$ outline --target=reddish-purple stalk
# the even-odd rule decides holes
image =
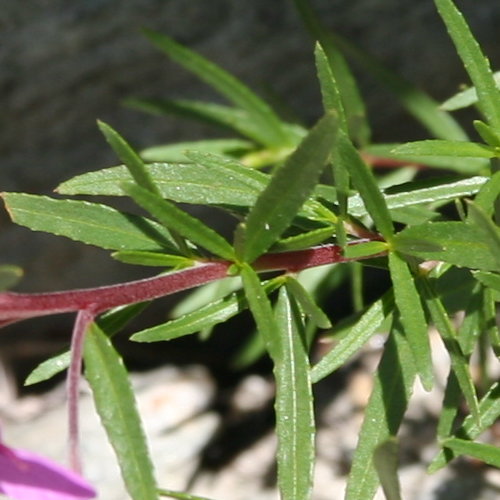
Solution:
[[[0,293],[0,327],[15,322],[34,317],[73,312],[78,312],[72,335],[71,346],[71,360],[67,377],[67,386],[69,422],[69,447],[70,465],[77,473],[81,473],[78,438],[79,434],[78,405],[79,386],[85,334],[89,326],[97,315],[113,308],[158,298],[224,278],[230,274],[230,268],[234,263],[224,260],[208,260],[200,262],[189,268],[140,280],[107,286],[93,288],[33,294],[9,292]],[[274,271],[296,272],[309,268],[327,264],[347,262],[360,259],[344,258],[341,246],[330,244],[301,250],[264,254],[252,264],[257,272]],[[374,234],[372,238],[358,240],[348,244],[353,245],[379,238]],[[376,255],[384,255],[385,252]]]

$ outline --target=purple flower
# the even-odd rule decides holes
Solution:
[[[90,499],[96,497],[96,492],[93,487],[80,476],[48,459],[26,450],[14,449],[0,443],[0,492],[15,500],[69,500]]]

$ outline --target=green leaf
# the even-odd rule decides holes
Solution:
[[[439,417],[437,428],[437,435],[438,439],[443,439],[451,434],[462,399],[461,391],[456,376],[453,371],[450,371],[448,377],[444,395],[443,402]]]
[[[487,287],[491,288],[500,292],[500,275],[488,272],[478,271],[473,272],[474,277]]]
[[[336,112],[339,120],[339,128],[345,132],[347,132],[347,123],[340,93],[331,67],[327,56],[321,45],[317,42],[315,50],[315,57],[317,73],[320,84],[324,111],[325,113],[332,112]]]
[[[388,340],[376,375],[374,388],[365,412],[365,416],[359,437],[358,445],[355,451],[346,491],[346,500],[369,500],[374,496],[378,482],[377,474],[372,460],[373,454],[378,445],[385,442],[390,436],[395,436],[401,423],[412,392],[415,376],[414,364],[410,350],[403,336],[397,331],[393,331]]]
[[[127,185],[122,188],[133,198],[136,203],[149,212],[165,226],[198,245],[216,255],[228,260],[234,260],[234,251],[230,244],[220,235],[197,219],[177,207],[170,202],[135,185]]]
[[[480,424],[472,415],[468,415],[461,426],[457,430],[455,435],[463,439],[467,439],[471,440],[475,439],[496,422],[500,415],[500,384],[495,383],[481,400],[479,404],[479,412],[481,416]],[[441,450],[429,465],[428,472],[433,473],[443,467],[456,456],[452,449],[446,454]]]
[[[495,204],[500,194],[500,172],[496,172],[488,179],[481,188],[474,201],[475,205],[482,209],[487,215],[492,216],[495,212]]]
[[[457,438],[448,438],[441,443],[444,448],[452,449],[455,454],[471,456],[492,466],[499,468],[500,466],[500,450],[497,446],[481,443],[473,442]]]
[[[442,169],[451,170],[464,175],[472,175],[486,171],[489,167],[489,163],[488,159],[482,158],[477,158],[445,156],[415,156],[407,157],[403,155],[393,154],[392,151],[398,148],[402,144],[373,144],[363,148],[362,154],[369,160],[373,161],[373,157],[389,159],[394,158],[400,161],[408,162],[409,165],[413,164],[422,165],[427,168],[432,167]]]
[[[182,256],[157,252],[141,251],[118,251],[110,255],[115,259],[121,262],[132,264],[148,266],[171,267],[179,268],[192,266],[195,262],[193,260]]]
[[[150,147],[141,151],[141,157],[147,162],[173,162],[182,163],[186,161],[186,151],[191,150],[207,153],[224,154],[233,154],[247,152],[255,147],[251,142],[239,139],[208,139],[198,141],[180,142],[169,144]]]
[[[378,254],[382,253],[387,252],[388,248],[387,243],[379,241],[371,241],[369,242],[364,242],[353,245],[347,245],[344,250],[344,257],[351,259],[357,259],[367,257]]]
[[[367,53],[348,40],[335,33],[331,35],[335,43],[344,54],[354,60],[369,74],[382,84],[384,88],[391,92],[407,111],[437,138],[452,140],[466,140],[467,136],[458,123],[452,116],[439,108],[439,103],[430,97],[410,82],[383,66],[378,59]]]
[[[306,315],[320,328],[327,329],[332,327],[331,323],[329,319],[326,315],[316,303],[314,299],[301,283],[292,277],[288,277],[285,284],[287,289],[301,307]]]
[[[272,308],[266,291],[257,274],[250,265],[246,263],[241,263],[240,272],[244,289],[249,306],[256,323],[259,333],[264,341],[266,349],[275,365],[281,361],[282,354],[281,349],[281,340],[276,333],[278,330]]]
[[[314,39],[319,41],[324,52],[328,59],[330,70],[334,79],[337,83],[345,114],[349,130],[349,135],[354,142],[364,145],[370,142],[370,127],[368,122],[366,109],[355,79],[343,55],[339,49],[335,38],[324,28],[307,0],[294,0],[295,5],[305,25]]]
[[[273,245],[272,249],[278,251],[286,251],[303,249],[318,245],[328,239],[335,233],[336,229],[333,225],[329,227],[324,227],[309,231],[296,235],[281,239],[277,243]]]
[[[375,449],[373,457],[374,465],[387,500],[401,500],[400,484],[397,472],[398,466],[398,459],[399,447],[395,438],[391,438],[386,441],[378,445]]]
[[[144,30],[146,35],[157,47],[182,66],[215,89],[236,106],[247,112],[250,121],[260,130],[260,143],[270,146],[279,146],[290,143],[290,139],[285,130],[281,121],[268,105],[249,89],[234,77],[203,57],[177,43],[167,36],[148,30]]]
[[[29,375],[25,380],[24,385],[27,386],[48,380],[59,373],[68,368],[71,359],[71,355],[70,351],[66,351],[40,363]]]
[[[378,330],[386,318],[390,316],[394,307],[392,292],[388,292],[381,299],[374,302],[344,334],[342,338],[337,345],[324,356],[321,359],[317,364],[312,367],[311,376],[313,382],[315,383],[326,377],[345,364],[349,358],[353,356]]]
[[[137,410],[134,395],[129,381],[127,372],[120,357],[113,347],[109,339],[96,324],[92,324],[87,332],[84,355],[85,365],[85,375],[92,389],[96,407],[111,444],[114,448],[125,484],[130,495],[135,500],[154,500],[158,498],[157,487],[153,472],[153,465],[149,456],[145,437]]]
[[[468,212],[468,218],[469,222],[479,229],[483,236],[483,240],[488,246],[492,255],[496,258],[497,266],[496,271],[500,270],[500,230],[487,215],[484,210],[476,205],[472,201],[468,200],[467,203],[469,209]]]
[[[130,321],[146,308],[148,304],[143,302],[115,308],[101,315],[97,322],[100,328],[110,337],[118,332]],[[46,360],[41,363],[29,374],[24,383],[25,387],[31,385],[48,380],[69,367],[71,355],[69,351],[65,351]]]
[[[219,156],[219,161],[209,164],[179,164],[157,163],[148,165],[151,175],[160,192],[162,197],[181,203],[200,204],[216,204],[246,206],[252,206],[263,186],[256,187],[256,181],[252,182],[250,175],[246,176],[240,171],[249,167],[234,168],[235,161],[233,160],[225,165]],[[123,184],[132,180],[131,176],[125,167],[119,166],[84,174],[73,178],[59,185],[57,189],[58,193],[71,195],[80,194],[121,196],[125,194],[122,188]],[[263,173],[263,180],[268,180],[268,176]]]
[[[427,323],[420,298],[416,288],[413,277],[406,262],[396,252],[389,252],[389,268],[394,290],[395,303],[400,314],[405,336],[408,341],[413,357],[416,368],[423,386],[428,392],[432,389],[434,377]]]
[[[477,94],[475,87],[470,87],[456,94],[441,104],[440,109],[448,111],[453,111],[467,107],[477,103],[478,99]],[[493,75],[498,89],[500,86],[500,72],[494,72]]]
[[[420,205],[449,201],[462,197],[475,195],[483,187],[488,180],[488,177],[476,176],[467,179],[451,182],[444,182],[441,180],[436,184],[422,184],[416,181],[409,184],[405,184],[399,188],[401,192],[394,193],[395,189],[391,189],[384,193],[384,198],[388,208],[392,210]],[[360,195],[354,195],[349,200],[349,213],[356,217],[363,217],[367,212]]]
[[[490,124],[498,133],[500,130],[500,106],[499,102],[500,90],[497,89],[495,80],[488,60],[484,55],[478,43],[474,37],[462,14],[458,10],[451,0],[435,0],[438,11],[446,26],[449,34],[462,61],[464,66],[476,89],[478,100],[478,106]]]
[[[143,250],[176,252],[169,233],[160,225],[146,218],[120,212],[108,206],[81,201],[69,200],[58,200],[42,196],[14,193],[1,193],[12,220],[16,223],[36,231],[44,231],[107,249],[116,250]]]
[[[153,193],[157,194],[159,193],[157,187],[152,179],[141,158],[124,139],[117,132],[104,122],[98,121],[98,126],[117,155],[127,168],[136,183],[143,188]]]
[[[458,342],[458,336],[440,299],[427,278],[423,277],[417,281],[418,290],[425,299],[426,306],[428,310],[436,328],[442,337],[450,357],[452,369],[456,376],[458,383],[473,417],[479,422],[481,417],[478,405],[478,401],[471,373],[469,369],[467,357],[464,355]]]
[[[497,258],[492,252],[480,229],[467,223],[457,222],[430,222],[420,225],[406,228],[394,237],[394,248],[404,254],[412,255],[427,260],[437,260],[463,267],[482,270],[497,270]],[[421,248],[415,248],[414,241],[421,241],[425,244],[432,245],[442,250],[433,250],[431,245],[428,250]]]
[[[242,253],[240,257],[247,262],[251,262],[268,249],[281,235],[290,224],[297,213],[312,192],[327,161],[331,150],[337,127],[337,121],[333,115],[325,115],[310,132],[295,151],[280,168],[278,168],[250,211],[245,221]]]
[[[311,495],[315,454],[314,446],[315,434],[312,388],[309,373],[309,362],[304,329],[300,312],[292,296],[287,293],[286,287],[281,287],[275,313],[277,330],[276,334],[280,336],[281,353],[274,369],[276,384],[276,399],[275,403],[276,419],[276,431],[278,438],[277,460],[278,464],[278,483],[282,500],[307,500]]]
[[[208,498],[196,495],[192,495],[184,492],[180,492],[162,488],[158,490],[159,495],[177,499],[180,500],[212,500]]]
[[[224,322],[248,308],[248,303],[243,291],[239,291],[230,294],[222,298],[209,303],[166,323],[149,328],[136,333],[130,339],[139,342],[151,342],[172,340],[179,337],[197,332],[205,328],[213,327],[217,324]],[[283,278],[276,278],[263,284],[263,289],[266,294],[270,293],[278,287],[282,285]]]
[[[338,153],[339,157],[348,169],[353,183],[362,199],[368,213],[372,218],[376,227],[385,239],[389,241],[392,239],[394,231],[390,214],[382,194],[378,187],[376,180],[372,172],[361,158],[359,154],[347,137],[340,132],[337,139]]]
[[[13,287],[15,285],[16,285],[23,275],[23,270],[17,266],[9,265],[0,265],[0,291],[3,291]]]
[[[422,140],[399,145],[391,151],[392,156],[410,159],[413,157],[424,158],[424,162],[426,156],[446,156],[455,157],[478,158],[492,158],[499,155],[495,149],[489,146],[480,143],[460,141],[436,140]]]
[[[480,120],[474,120],[473,125],[476,130],[485,143],[495,150],[497,158],[500,155],[500,138],[490,126]]]

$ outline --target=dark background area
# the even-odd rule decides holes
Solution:
[[[76,174],[116,164],[116,160],[97,129],[96,118],[109,123],[139,148],[161,143],[226,135],[216,130],[187,121],[148,116],[122,106],[122,100],[130,96],[218,99],[208,88],[154,49],[140,33],[141,26],[160,30],[226,68],[266,98],[280,97],[303,122],[310,125],[322,112],[313,61],[313,45],[290,1],[282,0],[129,0],[123,3],[116,0],[29,0],[21,2],[5,2],[0,12],[0,96],[2,101],[0,147],[0,190],[47,194],[60,182]],[[382,59],[385,64],[439,99],[447,98],[467,79],[431,0],[312,0],[313,5],[324,23]],[[22,266],[27,276],[17,288],[26,292],[101,285],[148,275],[150,271],[116,263],[103,251],[50,235],[40,234],[12,225],[3,209],[0,214],[1,262]],[[1,333],[2,356],[17,360],[43,356],[57,348],[70,332],[71,317],[56,317],[20,323]],[[367,76],[360,75],[361,86],[368,104],[376,141],[402,141],[425,137],[425,133],[402,111],[393,98]],[[495,0],[458,2],[496,69],[500,66],[498,27],[500,20],[500,3]],[[163,317],[169,307],[163,303],[154,313]]]

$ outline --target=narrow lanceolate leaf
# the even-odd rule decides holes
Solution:
[[[484,210],[471,201],[468,201],[467,204],[469,208],[468,214],[468,218],[472,224],[480,230],[483,236],[483,240],[488,246],[491,252],[496,259],[497,263],[497,271],[500,271],[500,230],[488,216]]]
[[[182,163],[186,161],[185,153],[189,150],[217,154],[232,154],[246,152],[254,148],[254,144],[248,141],[239,139],[207,139],[207,140],[180,142],[150,147],[141,151],[141,157],[148,162],[173,162]]]
[[[488,271],[497,269],[497,258],[492,252],[486,239],[480,229],[467,223],[457,222],[431,222],[416,226],[408,227],[399,233],[394,240],[394,247],[403,254],[412,255],[427,260],[438,260],[459,266]]]
[[[414,364],[410,350],[405,339],[396,329],[388,339],[376,376],[374,388],[365,412],[365,416],[358,443],[354,456],[352,466],[347,485],[346,500],[372,500],[378,484],[378,476],[372,460],[375,449],[389,438],[396,435],[405,413],[408,401],[411,395],[415,377]]]
[[[268,249],[281,235],[290,224],[301,207],[311,194],[319,179],[321,173],[325,166],[331,151],[337,128],[337,119],[332,115],[325,115],[310,132],[295,151],[276,172],[265,189],[258,198],[248,215],[245,224],[242,253],[240,257],[247,262],[251,262]]]
[[[247,301],[257,326],[259,333],[264,341],[266,349],[275,365],[280,362],[282,356],[281,341],[276,331],[278,331],[271,304],[264,288],[257,274],[250,265],[244,262],[241,266],[240,272]]]
[[[235,172],[224,165],[221,158],[217,157],[219,161],[218,165],[213,162],[209,165],[199,164],[185,164],[155,163],[148,166],[151,176],[159,190],[162,197],[179,203],[202,204],[218,204],[242,206],[249,206],[253,204],[269,177],[262,173],[264,185],[255,186],[255,181],[252,185],[250,174],[246,177],[241,171],[248,168],[240,164],[240,168]],[[126,195],[122,188],[123,184],[133,180],[128,170],[123,165],[83,174],[66,181],[58,186],[57,192],[69,195],[81,194],[121,196]],[[239,163],[233,160],[230,165]]]
[[[328,59],[329,65],[335,80],[337,82],[349,130],[349,135],[355,143],[364,145],[370,142],[371,131],[367,118],[367,114],[364,102],[359,91],[356,80],[335,40],[331,35],[330,30],[326,30],[317,17],[307,0],[294,0],[295,5],[305,25],[312,35],[314,39],[319,41]]]
[[[353,184],[357,189],[363,201],[368,213],[372,218],[377,229],[386,240],[391,240],[394,232],[391,217],[383,196],[379,188],[372,172],[361,158],[358,152],[354,147],[345,134],[339,133],[337,141],[338,154],[346,168],[348,168]]]
[[[235,257],[232,247],[223,237],[194,217],[180,209],[170,202],[136,185],[129,185],[123,188],[134,200],[136,203],[149,212],[165,226],[212,253],[225,259],[231,260]]]
[[[114,252],[111,256],[115,259],[121,262],[132,264],[148,266],[167,267],[172,267],[179,268],[192,266],[195,262],[191,259],[182,256],[166,254],[166,253],[142,251],[121,251],[119,252]]]
[[[400,485],[398,475],[398,444],[395,438],[391,438],[377,446],[374,452],[373,459],[376,470],[385,495],[386,500],[401,500]]]
[[[148,219],[120,212],[108,206],[81,201],[69,200],[58,200],[47,197],[15,193],[1,193],[12,220],[16,223],[36,231],[44,231],[107,249],[116,250],[144,250],[176,252],[169,234],[162,226]]]
[[[274,372],[276,383],[276,430],[278,438],[277,460],[278,464],[278,483],[282,500],[306,500],[310,497],[313,477],[314,457],[314,421],[312,388],[309,373],[309,362],[301,314],[292,296],[288,294],[286,287],[281,287],[276,310],[276,319],[277,333],[281,338],[281,351],[280,361],[275,365]]]
[[[500,90],[497,89],[495,80],[488,60],[484,55],[478,43],[471,32],[463,16],[458,10],[451,0],[435,0],[435,3],[453,41],[456,49],[476,89],[478,100],[478,105],[490,124],[495,129],[497,133],[500,132]]]
[[[456,332],[440,299],[427,278],[423,278],[418,281],[417,285],[421,295],[425,298],[427,308],[434,324],[442,337],[450,356],[451,366],[456,376],[459,385],[471,413],[475,420],[479,423],[481,419],[477,396],[472,377],[468,364],[468,359],[463,353],[458,341]]]
[[[310,319],[314,323],[320,328],[326,329],[332,327],[330,320],[317,304],[311,295],[303,286],[300,282],[290,276],[285,283],[288,290],[293,296],[294,298],[302,308],[304,312]]]
[[[499,468],[500,466],[500,448],[492,445],[476,442],[472,442],[467,440],[456,438],[450,438],[443,441],[442,446],[445,448],[451,449],[456,455],[466,455],[472,457],[492,466]]]
[[[473,273],[474,277],[478,280],[484,285],[495,290],[500,292],[500,275],[488,272],[477,271]]]
[[[480,143],[442,140],[422,140],[399,145],[391,151],[392,156],[397,157],[401,157],[407,159],[416,158],[420,159],[429,156],[446,156],[455,157],[478,158],[492,158],[500,155],[494,148]]]
[[[106,430],[109,439],[116,453],[121,472],[129,494],[135,500],[157,500],[158,497],[153,465],[149,456],[145,437],[137,410],[134,395],[129,381],[127,372],[121,359],[104,333],[94,323],[89,329],[85,343],[85,374],[91,386],[97,411]]]
[[[141,158],[125,140],[124,138],[108,125],[106,123],[98,121],[98,125],[101,131],[105,135],[106,139],[117,155],[127,168],[137,184],[147,190],[158,194],[158,190],[153,181]]]
[[[475,87],[471,87],[458,93],[451,97],[441,104],[440,108],[444,110],[450,111],[454,111],[460,109],[476,104],[478,100],[477,93]],[[496,71],[493,75],[497,86],[500,90],[500,72]]]
[[[474,440],[494,423],[500,416],[500,384],[495,383],[488,392],[482,399],[479,404],[479,412],[481,416],[481,420],[479,424],[472,415],[467,416],[462,424],[456,432],[456,436],[463,439]],[[429,473],[433,473],[443,467],[456,456],[452,449],[445,454],[442,449],[428,467]]]
[[[382,65],[379,60],[336,33],[331,35],[335,43],[344,54],[354,60],[396,97],[396,98],[407,111],[437,138],[453,140],[466,140],[467,136],[458,123],[452,116],[439,108],[439,103],[411,83]]]
[[[220,323],[224,322],[248,308],[248,302],[243,291],[238,291],[220,299],[211,302],[164,324],[159,325],[136,333],[130,339],[139,342],[150,342],[171,340],[186,335],[201,331],[202,329],[212,327]],[[282,278],[278,278],[263,284],[263,289],[266,294],[270,293],[282,284]]]
[[[487,183],[488,177],[480,176],[470,177],[470,178],[453,182],[440,183],[431,185],[419,185],[418,181],[413,182],[413,186],[409,186],[404,191],[395,193],[393,189],[384,193],[384,198],[389,210],[393,210],[407,207],[449,201],[457,198],[474,195]],[[359,195],[354,195],[349,200],[349,213],[356,217],[363,217],[367,212],[362,199]]]
[[[279,146],[287,143],[288,139],[281,121],[268,105],[249,89],[234,77],[203,57],[182,46],[167,36],[145,29],[146,36],[161,50],[178,63],[211,86],[236,106],[247,112],[249,120],[259,127],[261,132],[259,138],[262,143],[269,146]]]
[[[394,252],[389,252],[389,268],[394,290],[394,296],[396,305],[400,314],[404,332],[412,352],[416,368],[423,386],[427,390],[431,390],[433,385],[433,373],[430,346],[427,323],[418,292],[415,287],[413,277],[404,259]]]
[[[337,369],[342,366],[375,334],[386,318],[392,314],[393,307],[393,296],[392,292],[388,292],[384,297],[371,305],[348,330],[336,346],[325,355],[311,370],[311,379],[315,383],[334,372]]]

